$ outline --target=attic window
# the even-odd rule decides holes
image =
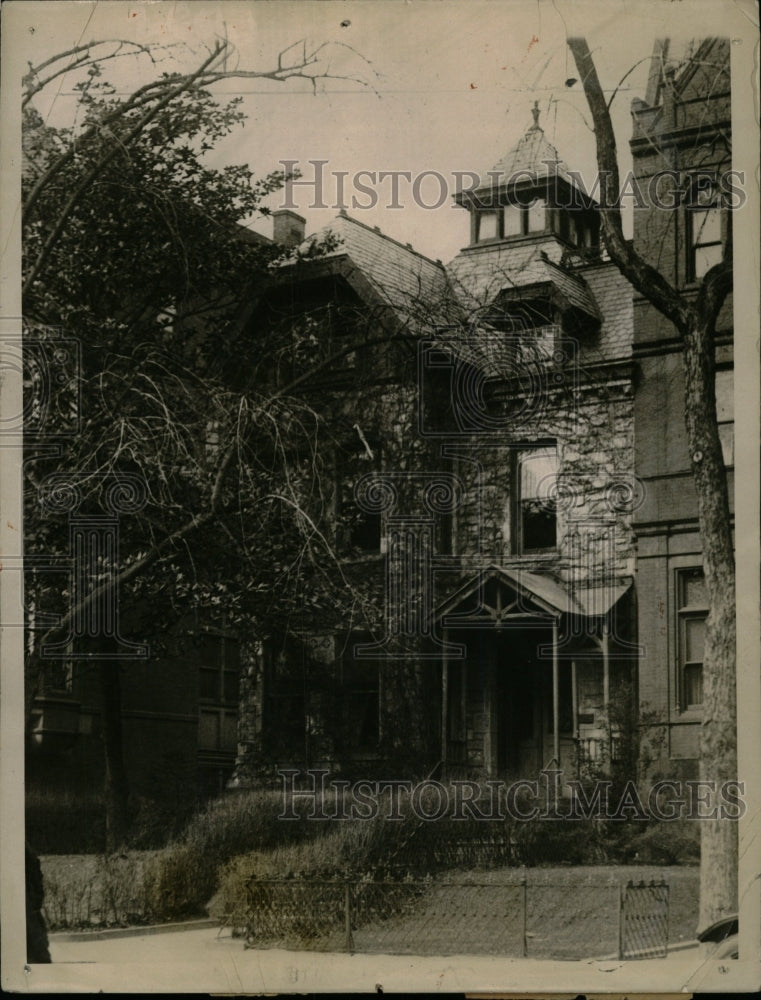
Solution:
[[[525,204],[507,204],[498,212],[490,210],[479,213],[477,217],[477,242],[483,242],[488,240],[521,236],[545,231],[547,225],[546,214],[547,204],[543,198],[536,198]]]

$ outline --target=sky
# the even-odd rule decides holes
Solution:
[[[233,47],[228,66],[259,70],[272,69],[285,49],[295,58],[303,41],[309,52],[327,42],[319,67],[330,74],[313,85],[308,81],[235,80],[216,85],[217,94],[241,94],[247,123],[218,146],[210,160],[215,164],[245,162],[259,175],[281,168],[281,161],[297,161],[306,181],[322,170],[324,208],[316,207],[315,187],[294,187],[290,204],[307,219],[307,232],[317,231],[345,205],[353,216],[435,259],[450,260],[469,239],[468,212],[452,204],[458,172],[489,170],[532,124],[532,103],[539,101],[541,125],[564,161],[592,184],[595,176],[594,140],[586,104],[566,40],[568,33],[585,33],[604,87],[609,93],[622,170],[628,169],[631,98],[644,96],[654,38],[666,34],[675,38],[694,28],[694,20],[673,15],[679,4],[621,2],[617,0],[563,4],[554,0],[459,0],[307,0],[159,2],[33,2],[10,0],[11,28],[32,65],[82,42],[102,38],[122,38],[169,46],[157,68],[143,58],[111,63],[107,76],[128,93],[159,70],[197,66],[217,37],[227,38]],[[71,73],[48,87],[37,105],[52,124],[65,124],[77,110],[70,91],[76,79]],[[391,178],[380,179],[380,171],[400,171],[398,197],[393,196]],[[254,218],[250,226],[270,236],[271,221]],[[271,209],[284,206],[282,191],[267,200]],[[710,2],[690,6],[710,14]],[[343,198],[339,193],[337,174],[343,174]]]

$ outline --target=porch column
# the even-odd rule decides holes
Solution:
[[[608,715],[610,696],[610,667],[609,644],[609,635],[604,626],[604,630],[602,636],[601,643],[603,662],[603,694],[604,708],[606,715],[606,720]]]
[[[558,627],[557,620],[553,622],[552,633],[553,637],[552,641],[553,657],[552,666],[553,726],[553,755],[557,766],[559,766],[559,670],[558,647]]]
[[[572,705],[572,714],[573,718],[572,725],[572,731],[574,738],[578,738],[579,734],[578,727],[578,698],[577,675],[577,669],[576,660],[571,660],[571,683]]]
[[[571,660],[571,686],[572,708],[572,725],[571,729],[574,740],[575,753],[577,769],[577,777],[579,769],[579,748],[578,709],[577,667],[575,660]]]
[[[443,629],[442,635],[443,639],[442,660],[442,694],[441,717],[441,762],[446,765],[447,757],[447,730],[448,686],[449,682],[448,673],[448,656],[447,652],[448,634],[448,629]]]

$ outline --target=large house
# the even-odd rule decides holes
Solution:
[[[470,218],[470,241],[446,267],[343,212],[330,224],[331,252],[313,256],[301,217],[292,212],[277,213],[275,238],[294,247],[294,255],[246,298],[238,320],[253,338],[286,332],[294,345],[268,377],[292,379],[302,358],[335,357],[298,389],[319,417],[322,477],[312,514],[337,561],[343,594],[318,627],[313,613],[257,639],[182,626],[167,647],[161,669],[138,663],[123,681],[123,737],[133,790],[151,795],[173,774],[179,797],[272,779],[279,767],[319,767],[365,777],[394,768],[419,775],[525,779],[554,763],[569,777],[635,763],[639,707],[654,770],[694,776],[700,718],[702,627],[706,612],[694,492],[685,441],[679,343],[671,325],[633,290],[601,248],[597,207],[545,136],[536,106],[526,131],[495,167],[455,199]],[[719,173],[729,165],[729,52],[727,42],[709,39],[681,63],[669,61],[667,44],[657,46],[645,100],[632,104],[634,173],[643,183],[659,170]],[[689,288],[720,255],[730,217],[710,192],[668,211],[653,204],[634,213],[634,245],[679,287]],[[41,781],[74,768],[90,782],[99,781],[98,709],[93,679],[84,674],[49,688],[36,710],[32,741],[53,752],[29,769]],[[732,466],[731,302],[721,313],[716,396],[728,466]]]

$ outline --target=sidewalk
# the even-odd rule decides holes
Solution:
[[[669,959],[621,964],[618,960],[550,963],[524,959],[482,955],[452,956],[403,956],[301,952],[245,948],[242,939],[232,937],[231,932],[209,924],[172,930],[147,928],[141,933],[107,932],[79,934],[65,933],[49,935],[53,966],[33,968],[33,977],[42,985],[45,970],[68,984],[97,984],[108,991],[130,989],[136,992],[152,990],[247,993],[318,992],[327,990],[376,992],[379,984],[384,992],[404,991],[413,985],[428,990],[461,992],[467,990],[546,990],[549,985],[581,992],[630,986],[635,978],[641,988],[655,989],[658,983],[685,983],[697,964],[697,949],[680,949],[669,954]]]

